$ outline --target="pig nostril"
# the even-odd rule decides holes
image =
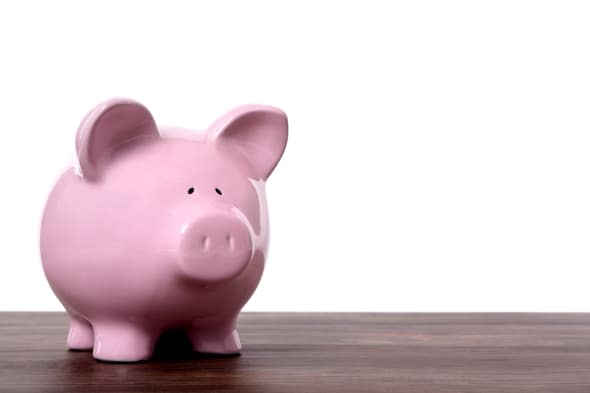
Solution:
[[[207,251],[209,248],[209,246],[210,240],[208,236],[203,236],[201,239],[201,248],[203,251]]]
[[[235,244],[234,243],[234,238],[230,234],[226,234],[226,241],[228,245],[230,251],[234,251]]]

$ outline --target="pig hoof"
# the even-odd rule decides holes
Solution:
[[[193,349],[197,352],[215,354],[238,354],[241,349],[241,343],[237,331],[233,330],[230,334],[224,336],[203,334],[204,333],[193,335],[192,341]]]
[[[136,362],[150,358],[153,352],[156,339],[151,335],[134,327],[112,327],[100,327],[95,329],[95,338],[93,352],[94,359],[111,362]]]
[[[70,350],[81,351],[85,351],[93,349],[94,336],[92,327],[87,321],[76,318],[72,318],[70,323],[70,327],[69,332],[67,339],[67,345]]]

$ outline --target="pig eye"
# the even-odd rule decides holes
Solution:
[[[222,191],[218,188],[215,188],[216,193],[220,195],[222,195]]]
[[[190,187],[187,191],[188,194],[193,194],[195,190],[194,187]]]

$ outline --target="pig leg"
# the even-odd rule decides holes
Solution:
[[[241,346],[240,340],[235,325],[235,321],[232,320],[231,323],[224,323],[205,327],[196,325],[186,331],[187,336],[191,342],[193,349],[197,352],[217,354],[236,354],[240,352]]]
[[[94,323],[94,330],[95,334],[93,355],[96,359],[115,362],[130,362],[139,361],[147,359],[152,355],[158,335],[140,326],[128,323],[112,322]]]
[[[90,350],[93,348],[94,336],[92,327],[88,321],[83,318],[76,316],[71,316],[69,333],[67,339],[67,345],[69,349],[82,351],[85,350]]]

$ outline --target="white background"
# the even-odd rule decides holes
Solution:
[[[43,277],[38,250],[38,229],[44,201],[58,174],[72,162],[75,131],[83,115],[98,102],[113,96],[125,96],[144,102],[159,123],[201,129],[227,109],[242,103],[265,103],[283,108],[290,116],[290,140],[283,160],[267,184],[273,234],[266,274],[246,310],[415,311],[590,311],[590,175],[590,7],[585,2],[456,2],[266,2],[63,2],[55,0],[35,3],[24,1],[0,2],[0,188],[0,310],[61,310]]]

